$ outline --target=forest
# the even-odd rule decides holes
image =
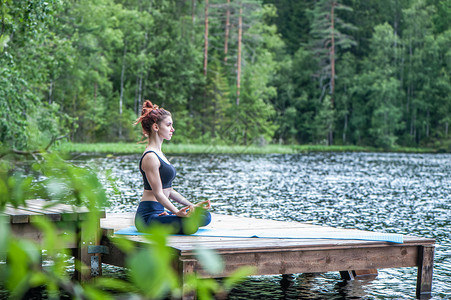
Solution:
[[[111,0],[0,0],[0,148],[23,150],[41,148],[58,139],[84,143],[127,141],[134,142],[141,140],[141,131],[133,125],[146,98],[172,112],[175,128],[174,143],[237,145],[297,144],[346,145],[366,145],[388,149],[396,146],[441,148],[451,151],[451,0]]]

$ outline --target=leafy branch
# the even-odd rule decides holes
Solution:
[[[0,159],[4,157],[9,154],[23,155],[27,156],[27,155],[31,156],[36,160],[38,160],[37,155],[41,155],[44,153],[48,152],[48,151],[53,144],[57,141],[68,137],[69,136],[65,135],[57,137],[53,135],[47,146],[42,149],[38,150],[24,150],[10,149],[0,153]]]

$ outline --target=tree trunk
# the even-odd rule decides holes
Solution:
[[[120,90],[119,109],[119,137],[122,138],[122,124],[121,124],[123,108],[122,109],[123,103],[124,84],[125,74],[125,59],[127,51],[127,40],[124,41],[124,46],[123,57],[121,75]]]
[[[142,105],[142,84],[143,80],[142,78],[142,74],[141,72],[139,76],[138,93],[138,107],[139,109]],[[139,114],[137,115],[140,115],[140,111]]]
[[[342,140],[343,138],[343,144],[346,144],[346,135],[348,124],[348,114],[345,114],[344,126],[343,131]]]
[[[243,9],[242,11],[242,6],[240,6],[239,18],[238,31],[238,50],[237,69],[237,94],[236,105],[239,105],[240,99],[240,89],[241,71],[241,54],[242,48],[241,50],[242,44],[241,46],[242,40],[242,15]]]
[[[144,70],[143,72],[144,66],[144,62],[141,62],[139,69],[137,80],[137,115],[140,115],[141,113],[142,102],[143,80],[143,76]],[[142,47],[142,48],[143,53],[147,44],[148,38],[148,32],[145,33],[145,38]]]
[[[49,92],[48,103],[51,104],[52,104],[52,100],[53,84],[53,80],[51,80],[50,83],[49,88]]]
[[[224,62],[227,62],[228,46],[229,31],[230,23],[230,0],[227,0],[227,6],[226,17],[225,34],[224,53]]]
[[[336,1],[333,1],[331,7],[331,47],[330,52],[331,74],[331,108],[333,111],[334,107],[334,101],[335,79],[335,44],[334,19],[334,10],[336,5]],[[332,125],[329,125],[328,141],[328,145],[332,145],[333,143],[333,132]]]
[[[138,99],[139,95],[138,91],[139,81],[139,75],[137,75],[136,78],[136,84],[135,93],[134,106],[134,110],[137,116],[138,114],[139,116],[138,105]]]
[[[335,72],[335,45],[334,24],[334,10],[336,3],[335,1],[332,2],[331,11],[331,46],[330,53],[331,73],[331,99],[332,109],[334,106],[334,100]]]
[[[412,112],[412,116],[410,121],[411,125],[410,132],[411,136],[414,136],[414,111],[413,98],[412,71],[412,55],[413,57],[412,41],[410,41],[409,44],[409,66],[407,79],[408,83],[408,103],[412,102],[411,110]]]
[[[416,134],[416,116],[417,110],[414,104],[414,93],[413,89],[414,89],[412,84],[410,84],[410,90],[409,88],[410,94],[410,101],[412,102],[411,105],[411,110],[412,114],[411,121],[411,136],[415,138]]]
[[[72,104],[72,108],[74,113],[77,112],[77,108],[76,104],[77,98],[77,93],[76,93],[73,98]],[[77,130],[72,130],[71,137],[71,141],[74,141],[75,139],[75,135]],[[78,122],[77,120],[78,124],[80,124],[79,120]],[[74,116],[73,113],[72,116]]]
[[[196,0],[192,0],[192,23],[194,27],[195,24],[195,16],[196,4]]]
[[[97,92],[98,85],[96,81],[94,84],[94,107],[96,106]]]
[[[205,24],[204,43],[204,76],[207,76],[207,72],[208,56],[208,0],[205,0]]]

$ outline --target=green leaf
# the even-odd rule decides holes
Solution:
[[[200,245],[196,247],[195,252],[197,259],[205,271],[213,275],[222,273],[224,269],[224,263],[220,255],[215,252],[214,250],[207,248],[206,248],[201,245]]]

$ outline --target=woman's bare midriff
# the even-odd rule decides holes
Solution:
[[[153,201],[158,202],[152,190],[144,190],[143,195],[141,199],[141,201]],[[162,189],[165,196],[169,198],[170,193],[171,189],[171,188]]]

